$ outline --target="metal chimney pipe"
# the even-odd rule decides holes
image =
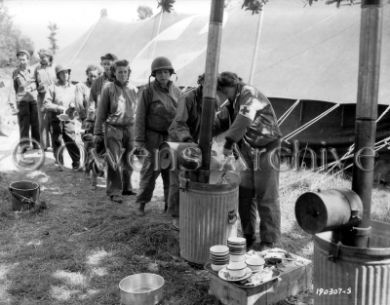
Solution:
[[[212,0],[211,5],[210,20],[208,36],[208,40],[206,57],[205,82],[203,89],[202,114],[201,120],[199,146],[202,152],[202,165],[199,174],[199,182],[205,183],[209,183],[212,139],[212,129],[215,113],[216,87],[219,60],[220,56],[220,51],[222,32],[222,26],[224,7],[224,0]]]
[[[378,97],[380,62],[381,44],[383,12],[382,11],[383,4],[382,0],[363,0],[361,14],[360,43],[359,65],[358,88],[356,114],[355,130],[356,134],[355,139],[354,164],[352,186],[352,190],[356,192],[360,197],[363,203],[363,218],[357,228],[354,228],[351,238],[344,238],[343,243],[359,247],[369,247],[369,243],[371,227],[370,224],[371,200],[375,159],[374,146],[376,134],[377,105]]]

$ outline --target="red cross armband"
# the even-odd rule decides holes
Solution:
[[[263,102],[256,98],[253,98],[249,101],[251,102],[245,103],[246,104],[240,106],[239,114],[251,120],[252,121],[254,120],[256,115],[259,110],[261,110],[266,107],[267,104]]]

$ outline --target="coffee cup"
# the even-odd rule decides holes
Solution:
[[[226,268],[230,276],[234,278],[239,278],[245,275],[245,273],[247,266],[245,263],[246,262],[232,262],[228,264]]]
[[[246,259],[246,261],[245,261],[247,265],[253,272],[257,272],[262,270],[264,266],[265,262],[264,259],[256,255],[254,255]]]

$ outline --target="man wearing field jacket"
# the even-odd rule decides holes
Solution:
[[[178,102],[178,106],[175,118],[169,128],[169,136],[168,140],[174,142],[191,142],[198,143],[202,109],[204,75],[200,75],[198,79],[198,87],[192,89],[182,95]],[[179,216],[179,170],[171,170],[169,177],[170,181],[168,201],[168,211],[174,219],[174,224],[176,224]]]
[[[34,78],[33,69],[29,65],[30,53],[25,50],[21,50],[16,53],[19,63],[18,68],[12,72],[13,84],[16,95],[16,102],[20,135],[21,139],[30,139],[30,128],[31,130],[31,137],[39,143],[40,139],[38,118],[37,99],[37,90]],[[36,143],[33,148],[38,148]],[[22,149],[26,150],[27,148]]]
[[[224,155],[228,156],[232,154],[233,145],[237,145],[246,163],[247,169],[241,171],[241,182],[239,190],[239,212],[244,235],[247,240],[247,246],[251,247],[255,240],[256,215],[258,211],[260,218],[260,250],[273,247],[280,242],[280,225],[281,218],[278,187],[279,183],[279,171],[280,163],[279,156],[281,134],[274,111],[268,99],[254,87],[244,84],[236,74],[231,72],[223,72],[218,77],[218,93],[223,99],[227,98],[229,102],[221,111],[216,118],[215,127],[220,132],[226,131],[225,136]]]
[[[144,88],[137,106],[136,123],[136,146],[140,149],[146,149],[149,155],[145,159],[141,171],[140,190],[137,196],[136,203],[138,209],[136,213],[140,216],[144,215],[144,209],[146,204],[151,200],[155,186],[155,182],[161,171],[164,187],[165,208],[168,204],[169,180],[169,169],[160,169],[158,164],[155,164],[155,160],[154,156],[159,147],[168,137],[168,129],[174,118],[176,113],[177,103],[181,93],[179,89],[173,84],[170,78],[174,71],[173,67],[169,59],[164,57],[158,57],[153,60],[151,67],[151,75],[156,79]]]
[[[95,139],[95,146],[99,147],[104,140],[106,150],[106,159],[108,164],[107,173],[107,181],[106,192],[112,202],[123,203],[122,195],[134,195],[131,182],[132,167],[128,158],[133,148],[133,135],[134,113],[136,104],[137,92],[136,88],[128,84],[131,69],[127,60],[119,60],[114,63],[113,68],[115,78],[114,82],[106,84],[102,92],[101,98],[98,105],[94,131]]]
[[[90,91],[88,107],[87,114],[87,118],[86,120],[89,124],[86,125],[94,126],[95,122],[97,105],[98,105],[101,97],[102,90],[106,84],[115,80],[112,71],[112,66],[117,59],[116,55],[109,53],[101,56],[101,63],[100,63],[104,70],[103,74],[101,75],[93,81]]]

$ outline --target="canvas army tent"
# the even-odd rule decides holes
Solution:
[[[259,52],[253,84],[268,95],[281,97],[332,101],[333,102],[352,103],[356,102],[358,66],[360,20],[360,5],[342,6],[338,9],[333,5],[316,4],[311,7],[303,7],[303,2],[299,0],[273,0],[266,5],[264,10]],[[160,34],[156,36],[157,16],[143,21],[128,23],[117,22],[103,17],[86,33],[58,54],[57,61],[70,63],[73,70],[73,79],[83,80],[86,65],[98,62],[100,56],[108,51],[130,60],[133,72],[132,77],[139,83],[147,82],[150,71],[150,64],[154,56],[164,55],[171,59],[177,71],[177,82],[181,85],[194,85],[197,77],[204,69],[209,16],[193,16],[174,13],[164,13]],[[254,46],[258,14],[254,15],[236,6],[225,10],[220,66],[220,70],[233,70],[242,77],[244,81],[248,80]],[[384,15],[380,88],[379,103],[389,104],[390,85],[390,6],[385,4]]]

